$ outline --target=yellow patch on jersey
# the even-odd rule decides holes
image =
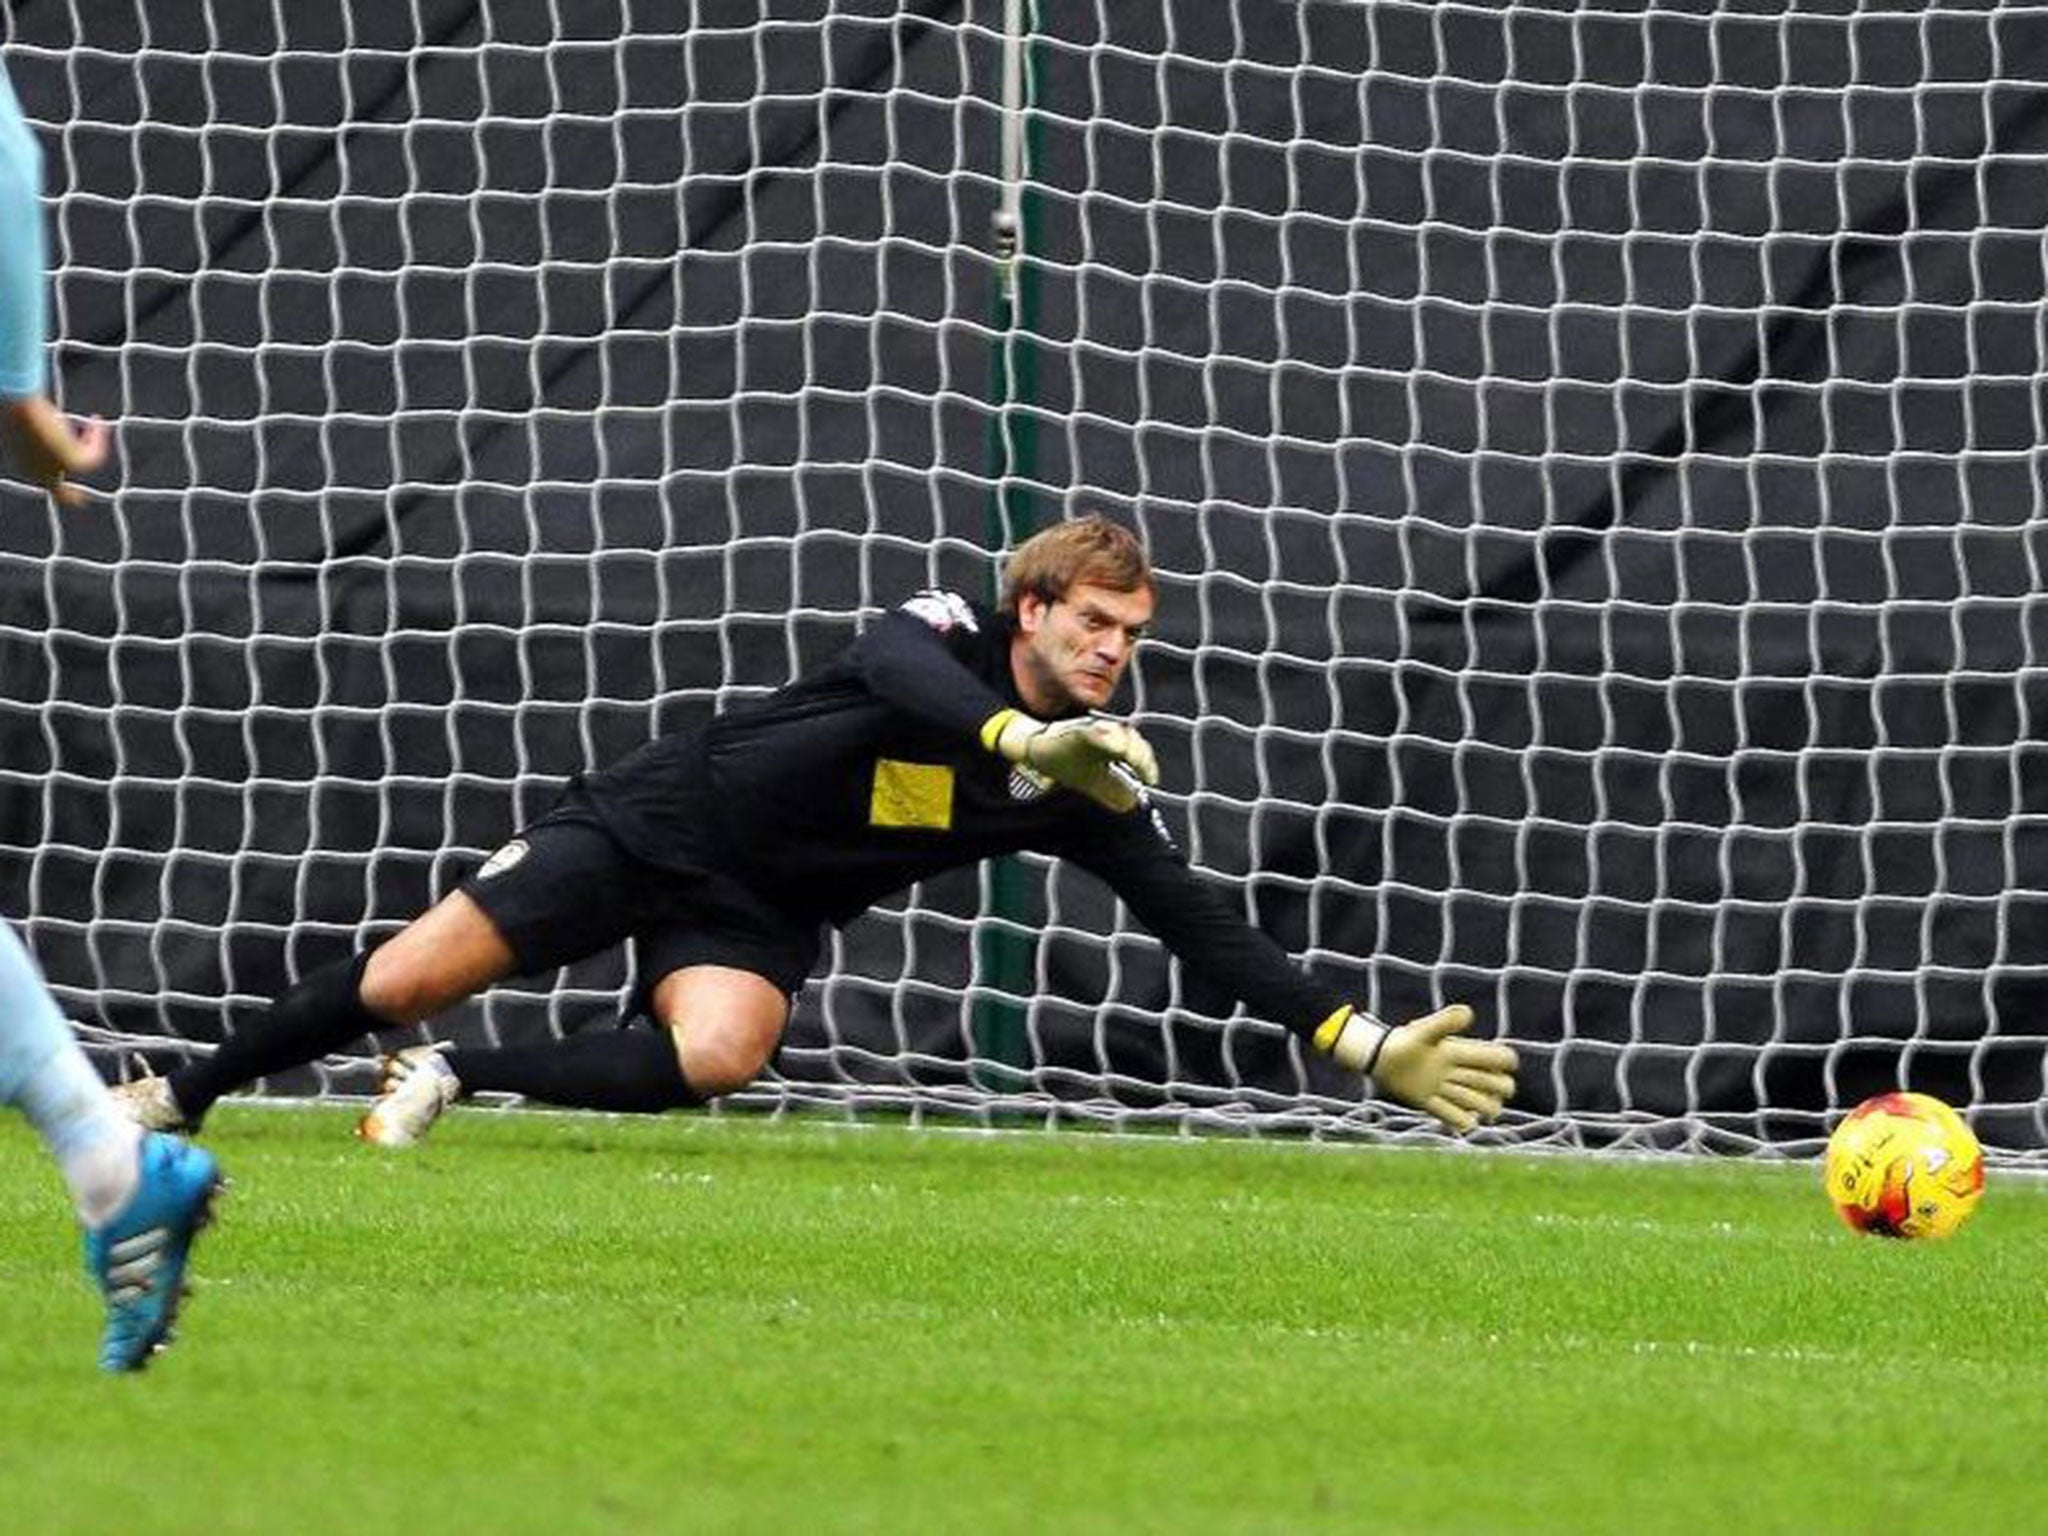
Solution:
[[[951,827],[954,778],[953,770],[947,766],[899,761],[883,758],[876,761],[871,800],[870,818],[872,826],[945,830]]]

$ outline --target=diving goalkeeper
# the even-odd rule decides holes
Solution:
[[[647,1013],[660,1028],[587,1031],[537,1046],[496,1049],[413,1046],[385,1058],[382,1090],[359,1133],[382,1146],[413,1143],[462,1095],[497,1090],[560,1106],[647,1113],[698,1104],[748,1085],[770,1060],[828,924],[845,923],[881,898],[938,871],[1028,849],[1070,860],[1103,879],[1184,964],[1374,1083],[1381,1093],[1462,1131],[1495,1116],[1514,1090],[1515,1054],[1507,1045],[1462,1038],[1473,1016],[1462,1004],[1389,1028],[1295,963],[1175,850],[1145,792],[1158,778],[1153,752],[1135,729],[1095,714],[1112,699],[1155,607],[1151,570],[1137,538],[1114,522],[1090,516],[1056,525],[1020,545],[1007,564],[1002,609],[994,614],[949,592],[924,591],[874,622],[830,665],[690,732],[660,737],[605,770],[572,780],[556,806],[492,855],[464,884],[381,946],[308,975],[210,1057],[126,1088],[132,1114],[154,1128],[195,1128],[219,1095],[263,1075],[311,1061],[358,1038],[427,1019],[508,976],[550,970],[635,938]]]

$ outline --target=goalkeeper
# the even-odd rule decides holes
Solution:
[[[1135,729],[1093,714],[1111,701],[1155,607],[1150,565],[1133,534],[1094,516],[1044,530],[1013,552],[998,614],[945,592],[925,591],[873,622],[833,664],[691,732],[660,737],[603,771],[572,781],[555,807],[496,852],[462,886],[381,946],[308,975],[210,1058],[129,1086],[131,1113],[153,1128],[195,1127],[221,1093],[370,1035],[427,1019],[507,976],[549,970],[635,938],[647,1012],[660,1028],[588,1031],[530,1048],[409,1048],[385,1058],[382,1091],[359,1132],[380,1145],[412,1143],[461,1095],[494,1090],[562,1106],[647,1113],[700,1103],[747,1086],[770,1060],[828,924],[844,923],[884,896],[939,871],[1026,848],[1068,859],[1101,877],[1182,962],[1400,1101],[1462,1131],[1496,1115],[1514,1088],[1515,1055],[1507,1045],[1461,1038],[1473,1015],[1461,1005],[1391,1029],[1297,966],[1177,852],[1145,793],[1158,776],[1152,751]]]

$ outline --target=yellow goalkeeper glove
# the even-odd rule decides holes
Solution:
[[[1515,1092],[1516,1052],[1506,1044],[1457,1038],[1475,1021],[1472,1008],[1458,1003],[1416,1020],[1391,1028],[1351,1006],[1340,1009],[1317,1029],[1312,1043],[1340,1065],[1367,1074],[1386,1096],[1432,1115],[1457,1132],[1469,1131],[1478,1123],[1492,1121]]]
[[[1138,803],[1141,788],[1158,784],[1157,760],[1150,746],[1133,727],[1101,717],[1084,717],[1047,723],[1014,709],[1004,709],[985,722],[980,733],[983,745],[1029,774],[1087,796],[1115,812],[1128,812]]]

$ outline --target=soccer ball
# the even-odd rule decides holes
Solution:
[[[1843,1220],[1858,1231],[1905,1239],[1949,1237],[1979,1204],[1985,1179],[1981,1147],[1967,1124],[1944,1102],[1922,1093],[1894,1092],[1871,1097],[1852,1110],[1835,1129],[1827,1146],[1824,1180],[1826,1192]]]

